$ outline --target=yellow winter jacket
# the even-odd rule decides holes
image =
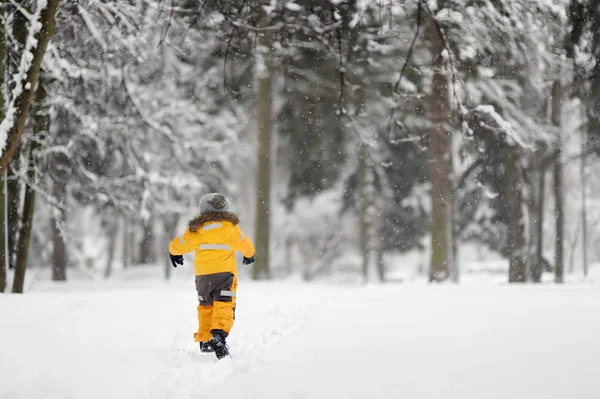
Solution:
[[[235,214],[228,212],[212,212],[201,215],[190,221],[184,234],[172,240],[169,245],[169,250],[172,255],[181,255],[195,250],[194,269],[196,275],[203,275],[226,272],[230,272],[237,276],[237,267],[235,257],[235,251],[241,252],[247,258],[254,256],[255,250],[254,246],[238,225],[239,219]]]

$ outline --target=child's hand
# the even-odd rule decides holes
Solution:
[[[183,266],[184,260],[182,255],[174,255],[170,254],[170,260],[174,268],[176,268],[178,264]]]
[[[253,256],[249,258],[244,257],[243,260],[243,264],[246,265],[253,263],[254,263],[255,259],[254,260],[254,256]]]

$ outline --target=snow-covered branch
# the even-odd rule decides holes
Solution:
[[[31,19],[28,35],[17,71],[12,80],[14,84],[6,109],[5,117],[0,124],[0,169],[0,173],[5,170],[16,148],[25,125],[41,65],[46,49],[54,30],[54,18],[59,0],[37,0],[37,8]]]

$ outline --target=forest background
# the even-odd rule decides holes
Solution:
[[[330,278],[363,281],[394,281],[406,267],[431,282],[459,281],[468,270],[464,254],[499,260],[499,268],[487,269],[483,261],[476,272],[501,273],[508,282],[564,281],[567,274],[587,275],[599,257],[600,190],[596,187],[600,165],[600,0],[440,0],[436,1],[354,0],[156,0],[0,1],[0,151],[0,291],[24,292],[26,277],[50,268],[53,280],[66,280],[70,270],[107,278],[121,268],[161,265],[170,278],[167,244],[195,214],[200,196],[217,190],[230,197],[246,231],[257,245],[257,263],[243,273],[254,279],[279,279],[297,275],[307,281]]]

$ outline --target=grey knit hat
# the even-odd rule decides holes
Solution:
[[[200,200],[199,207],[199,213],[202,214],[212,212],[228,212],[230,205],[230,203],[227,197],[221,194],[217,193],[211,193],[206,195]]]

